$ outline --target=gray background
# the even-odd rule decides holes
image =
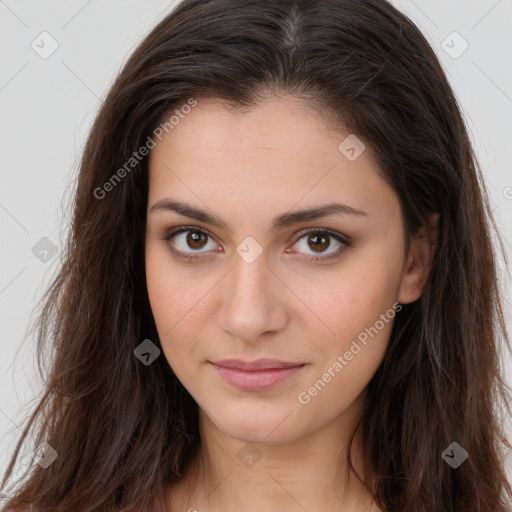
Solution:
[[[101,101],[122,64],[143,37],[175,4],[167,1],[99,0],[38,1],[0,0],[0,150],[1,154],[0,187],[0,319],[2,332],[0,347],[0,474],[4,472],[23,420],[36,402],[41,386],[36,370],[34,337],[26,334],[31,311],[57,268],[69,219],[69,209],[64,209],[74,185],[75,172],[87,132]],[[511,114],[512,110],[512,76],[510,71],[512,0],[399,0],[394,3],[418,25],[437,52],[459,99],[488,185],[491,203],[509,252],[512,238]],[[506,297],[506,315],[511,326],[510,277],[503,274],[502,284]],[[508,382],[512,385],[512,362],[507,355],[503,360],[508,369]],[[53,55],[45,56],[53,44],[59,44]],[[30,460],[30,454],[25,453],[24,461]]]

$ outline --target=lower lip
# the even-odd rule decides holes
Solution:
[[[292,367],[261,370],[247,371],[238,369],[219,366],[212,363],[212,365],[219,374],[229,383],[241,389],[252,391],[264,390],[270,388],[278,383],[288,379],[302,369],[305,365]]]

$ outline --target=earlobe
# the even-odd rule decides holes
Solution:
[[[438,244],[439,224],[439,213],[435,213],[430,218],[427,224],[420,229],[412,239],[408,253],[398,297],[398,302],[405,304],[413,302],[419,298],[427,281]]]

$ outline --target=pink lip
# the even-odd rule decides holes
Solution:
[[[213,362],[211,364],[224,367],[244,370],[249,371],[258,370],[277,369],[301,366],[305,363],[291,362],[274,359],[261,359],[253,361],[246,361],[239,359],[226,359]]]
[[[216,371],[229,383],[239,388],[246,390],[261,390],[269,388],[282,381],[290,377],[304,367],[306,363],[298,363],[286,362],[273,359],[263,359],[252,362],[231,359],[211,363]]]

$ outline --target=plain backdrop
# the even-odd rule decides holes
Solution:
[[[0,268],[0,474],[6,469],[8,459],[21,432],[23,420],[34,405],[42,384],[38,376],[34,338],[26,335],[31,312],[59,264],[68,217],[63,207],[67,204],[74,185],[73,180],[86,135],[99,106],[115,75],[138,43],[176,3],[159,0],[82,0],[54,1],[0,0],[0,155],[0,231],[1,239]],[[512,81],[510,62],[512,51],[512,0],[400,0],[393,2],[418,25],[438,54],[463,110],[485,177],[493,210],[509,252],[512,238],[512,177],[511,173]],[[504,274],[501,281],[506,297],[506,316],[511,328],[510,277]],[[508,356],[503,358],[508,372],[508,383],[512,385],[512,364]]]

